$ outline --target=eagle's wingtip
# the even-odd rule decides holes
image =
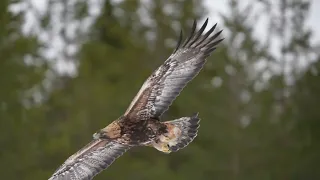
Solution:
[[[196,113],[193,113],[192,117],[195,118],[197,118],[199,114],[199,112],[194,112]]]

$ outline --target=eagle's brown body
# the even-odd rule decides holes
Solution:
[[[149,145],[151,141],[156,141],[157,137],[162,134],[168,133],[168,129],[167,125],[160,121],[156,119],[150,119],[143,121],[133,120],[129,120],[128,117],[122,116],[117,120],[113,122],[109,125],[94,135],[94,138],[97,139],[101,138],[102,139],[114,140],[120,143],[126,144],[132,146],[145,145]]]
[[[217,25],[214,25],[208,32],[204,33],[208,20],[203,25],[196,33],[196,22],[194,22],[190,35],[182,44],[182,32],[176,48],[169,58],[157,69],[152,74],[144,83],[124,114],[118,119],[113,122],[93,135],[93,140],[66,160],[48,180],[88,180],[92,178],[103,170],[107,168],[119,157],[125,152],[131,148],[137,146],[151,146],[158,150],[166,153],[175,152],[187,146],[196,137],[199,124],[198,114],[188,117],[183,117],[175,120],[163,122],[161,119],[162,114],[166,111],[185,86],[199,73],[206,61],[206,59],[216,48],[216,47],[223,39],[217,39],[221,31],[211,35]]]

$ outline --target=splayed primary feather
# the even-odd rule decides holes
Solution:
[[[91,179],[100,172],[108,167],[113,163],[115,159],[119,157],[131,147],[117,143],[113,141],[102,140],[98,139],[92,141],[87,145],[76,153],[68,158],[63,165],[59,167],[49,180],[74,180]]]
[[[208,18],[201,28],[196,32],[197,23],[194,21],[191,32],[188,38],[182,43],[182,31],[180,34],[179,41],[172,55],[147,79],[132,103],[126,111],[125,115],[132,116],[142,116],[143,119],[156,118],[160,117],[169,107],[185,86],[190,81],[199,73],[206,61],[206,58],[216,49],[216,45],[220,43],[223,39],[216,39],[222,32],[221,30],[209,38],[216,27],[216,23],[206,34],[202,35],[208,23]]]

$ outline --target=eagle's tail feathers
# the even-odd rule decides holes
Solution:
[[[189,117],[183,117],[175,120],[164,122],[168,127],[169,131],[173,131],[172,132],[175,136],[175,137],[169,140],[168,145],[170,152],[175,152],[185,147],[192,142],[197,135],[198,129],[200,127],[199,122],[200,122],[200,118],[198,117],[198,113],[195,113],[193,116]]]

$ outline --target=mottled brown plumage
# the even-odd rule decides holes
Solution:
[[[162,123],[156,119],[150,119],[142,121],[133,120],[125,116],[120,117],[120,118],[98,132],[94,136],[95,139],[102,139],[113,140],[117,142],[126,144],[130,146],[136,146],[149,143],[154,140],[156,136],[167,132],[166,125]]]
[[[73,155],[68,158],[56,171],[49,180],[78,180],[91,179],[100,172],[110,166],[115,159],[131,148],[137,146],[151,146],[165,153],[175,152],[187,146],[197,135],[200,120],[197,113],[190,117],[184,117],[171,121],[164,122],[160,121],[162,115],[169,107],[185,86],[199,73],[206,61],[206,58],[216,49],[216,45],[220,43],[222,39],[217,39],[221,32],[220,31],[210,37],[216,26],[215,24],[208,32],[203,34],[208,22],[208,18],[198,32],[196,32],[196,22],[194,22],[190,35],[182,44],[182,34],[181,32],[177,47],[168,59],[157,69],[150,76],[144,83],[124,114],[119,118],[93,135],[93,139],[90,143]]]

